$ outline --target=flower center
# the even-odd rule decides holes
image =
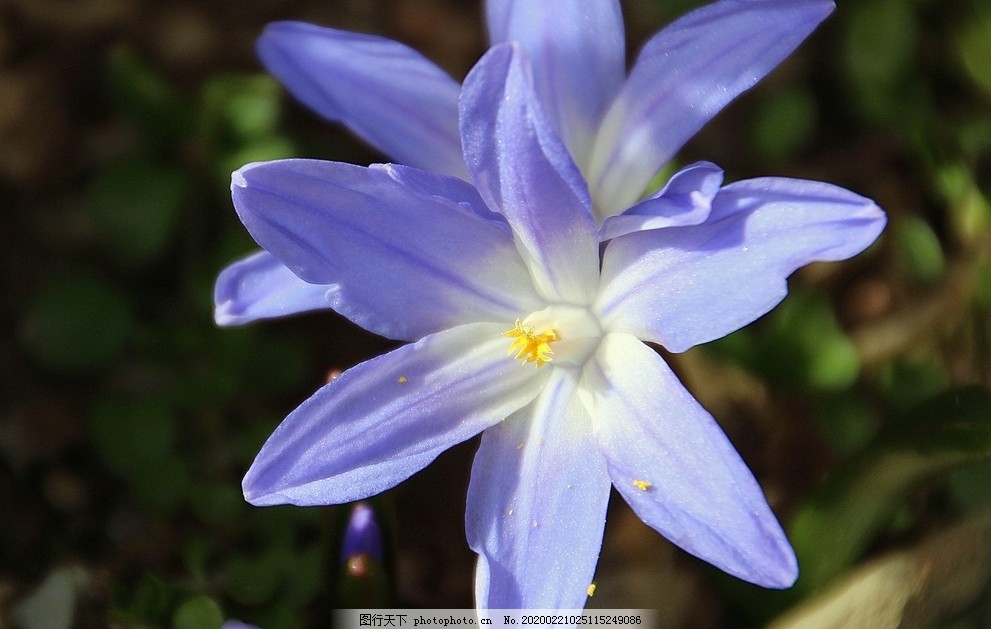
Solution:
[[[598,320],[587,308],[562,304],[556,304],[531,314],[522,320],[517,319],[513,328],[502,334],[512,340],[508,353],[524,364],[534,363],[537,368],[553,361],[555,365],[566,366],[582,365],[595,350],[603,334],[602,327]]]
[[[517,318],[514,328],[503,333],[503,335],[513,339],[508,354],[516,353],[515,359],[522,360],[523,364],[536,363],[537,368],[544,364],[553,360],[550,344],[559,339],[557,331],[553,329],[548,329],[536,334],[533,327],[524,327],[521,321]]]

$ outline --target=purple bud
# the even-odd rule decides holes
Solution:
[[[370,505],[365,502],[358,502],[352,509],[348,524],[343,536],[341,557],[343,564],[356,555],[368,554],[380,562],[383,561],[381,534],[374,512]]]

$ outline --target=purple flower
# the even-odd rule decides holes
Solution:
[[[712,164],[697,164],[676,175],[660,193],[619,213],[599,210],[575,158],[558,133],[560,118],[544,111],[566,108],[539,86],[541,56],[533,70],[521,44],[495,45],[466,78],[458,105],[463,163],[474,186],[456,177],[395,165],[358,166],[309,160],[286,160],[245,166],[233,175],[233,200],[242,221],[267,254],[258,254],[223,271],[217,286],[218,321],[229,323],[313,308],[313,296],[366,329],[410,344],[349,369],[290,414],[263,447],[243,482],[245,497],[254,504],[314,505],[355,501],[392,487],[424,467],[446,448],[483,432],[468,490],[466,524],[469,546],[478,553],[475,601],[480,608],[583,608],[600,549],[610,486],[614,486],[640,517],[680,547],[732,574],[766,587],[788,587],[797,577],[796,557],[754,478],[718,426],[644,340],[677,352],[728,334],[767,312],[786,295],[786,276],[809,261],[846,259],[870,245],[884,227],[884,215],[873,202],[830,184],[775,178],[743,181],[721,187],[722,173]],[[793,3],[771,2],[724,2],[692,14],[671,32],[668,57],[688,64],[692,74],[723,71],[683,56],[682,49],[695,50],[693,23],[754,6],[765,28],[794,19]],[[489,4],[492,23],[505,26],[538,9]],[[684,92],[677,67],[668,69],[658,115]],[[644,113],[641,149],[668,141]],[[741,55],[729,42],[745,40],[733,30],[718,41],[722,55]],[[633,173],[629,186],[644,187],[646,180]],[[600,182],[619,176],[608,165]],[[780,45],[764,40],[761,51]]]
[[[486,0],[485,6],[491,42],[519,41],[532,59],[535,87],[550,120],[585,178],[602,239],[643,228],[698,224],[709,214],[712,199],[722,184],[722,171],[712,163],[693,164],[675,175],[661,193],[632,209],[653,177],[693,134],[735,97],[752,86],[795,49],[833,9],[832,0],[721,0],[689,13],[649,39],[626,77],[624,35],[619,0]],[[430,61],[405,45],[387,39],[295,22],[281,22],[269,25],[256,46],[263,63],[300,100],[329,120],[339,121],[398,163],[469,180],[462,153],[458,122],[459,84]],[[271,255],[263,251],[226,270],[218,286],[216,321],[224,326],[311,310],[340,307],[337,293],[302,281]]]

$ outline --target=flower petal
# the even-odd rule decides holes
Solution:
[[[598,268],[598,245],[585,182],[541,109],[533,90],[531,77],[525,54],[517,44],[501,44],[490,49],[466,78],[461,100],[461,130],[466,162],[478,191],[489,207],[503,214],[513,229],[519,248],[527,259],[537,287],[548,300],[588,304],[597,283]]]
[[[610,486],[605,466],[592,441],[590,419],[575,394],[576,376],[571,370],[553,368],[540,396],[500,424],[485,430],[473,467],[467,501],[466,527],[469,546],[479,554],[476,575],[476,605],[481,609],[581,609],[584,605],[601,546]]]
[[[766,0],[756,1],[720,0],[689,13],[654,36],[644,47],[632,70],[628,80],[604,118],[593,152],[589,180],[597,210],[603,218],[626,208],[637,199],[656,172],[679,150],[682,145],[734,98],[751,87],[790,54],[834,8],[832,0]]]
[[[454,79],[414,50],[400,43],[376,36],[354,33],[297,22],[278,22],[268,25],[257,43],[257,52],[267,70],[278,78],[296,98],[324,117],[341,123],[395,161],[425,169],[466,178],[457,125],[457,103],[460,87]]]
[[[411,340],[463,323],[474,321],[510,321],[540,306],[529,275],[503,222],[479,218],[484,206],[469,184],[452,177],[432,175],[438,182],[434,193],[405,184],[403,178],[393,178],[391,167],[364,168],[346,164],[308,160],[285,160],[245,166],[234,174],[232,188],[234,203],[243,222],[258,242],[307,283],[328,285],[326,300],[333,309],[367,329],[386,337]]]
[[[442,451],[471,437],[529,403],[539,392],[546,375],[523,367],[506,354],[506,339],[501,336],[503,326],[496,324],[469,324],[435,334],[353,367],[321,389],[288,416],[266,442],[243,480],[245,498],[256,506],[277,504],[319,505],[343,503],[371,496],[396,485],[427,465]]]
[[[765,587],[789,587],[798,576],[797,562],[786,537],[770,509],[757,482],[717,424],[680,383],[661,358],[635,338],[624,333],[605,336],[594,359],[586,365],[581,386],[591,414],[596,419],[597,437],[614,486],[643,520],[681,548],[735,576]]]
[[[509,234],[513,233],[504,217],[500,214],[492,211],[480,197],[476,189],[464,180],[398,164],[372,164],[370,168],[383,171],[391,178],[413,193],[426,198],[435,198],[444,202],[452,202],[486,220],[495,222]]]
[[[618,91],[625,77],[625,45],[623,21],[619,2],[615,0],[489,0],[485,3],[491,43],[496,44],[512,41],[518,41],[528,53],[532,61],[536,92],[556,125],[557,130],[579,165],[587,165],[592,142],[603,114]]]
[[[633,233],[610,241],[603,259],[602,286],[596,305],[608,329],[627,332],[677,352],[721,337],[750,323],[773,308],[787,294],[787,276],[800,267],[814,261],[838,261],[854,256],[872,243],[884,228],[886,217],[874,202],[837,186],[819,182],[778,178],[764,178],[738,182],[723,188],[714,199],[713,208],[705,224]]]
[[[697,162],[676,173],[658,193],[621,213],[607,218],[600,228],[600,242],[634,232],[676,226],[696,225],[705,221],[711,210],[711,203],[723,183],[723,170],[714,164],[707,162]]]
[[[215,322],[222,327],[241,325],[262,319],[280,317],[315,310],[333,308],[328,293],[333,294],[332,286],[305,283],[267,251],[259,251],[231,264],[221,271],[214,288]]]

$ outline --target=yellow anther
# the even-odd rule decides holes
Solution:
[[[405,384],[408,382],[408,378],[404,375],[400,375],[398,379],[398,383],[401,384]]]
[[[592,583],[588,585],[587,590],[587,596],[590,597],[594,596],[595,591],[597,587],[595,583]]]
[[[652,483],[642,480],[632,480],[633,485],[642,491],[647,491],[651,486],[652,488]]]
[[[553,352],[549,344],[559,339],[557,331],[550,329],[536,334],[532,328],[524,328],[521,321],[517,318],[514,328],[502,334],[505,336],[514,339],[509,350],[510,355],[515,354],[515,359],[522,360],[524,364],[535,363],[537,368],[551,361]]]

